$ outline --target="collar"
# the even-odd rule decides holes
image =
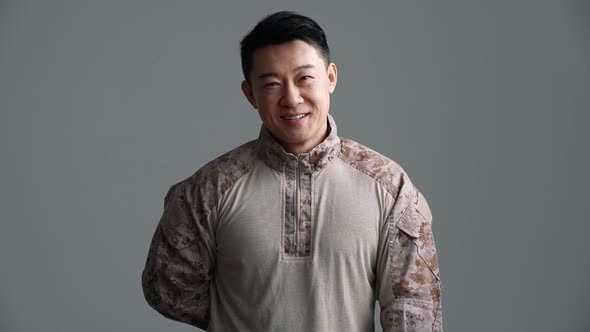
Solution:
[[[286,152],[280,144],[273,138],[268,130],[263,125],[260,131],[258,149],[258,156],[270,167],[278,171],[284,171],[288,168],[299,167],[304,173],[309,174],[317,173],[333,159],[339,155],[340,151],[340,139],[337,135],[337,128],[333,117],[329,113],[327,117],[329,134],[322,142],[308,152],[300,154],[299,156]]]

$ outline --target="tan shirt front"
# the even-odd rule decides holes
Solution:
[[[431,226],[431,216],[427,203],[399,165],[385,157],[355,142],[338,137],[334,119],[329,115],[330,134],[322,143],[307,153],[296,156],[285,152],[263,127],[259,139],[245,144],[210,162],[190,177],[172,186],[165,198],[165,209],[153,239],[143,275],[144,294],[148,303],[165,316],[212,331],[373,331],[374,302],[378,300],[382,308],[381,323],[385,331],[442,331],[439,272]]]

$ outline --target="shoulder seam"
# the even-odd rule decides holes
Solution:
[[[366,176],[376,183],[379,187],[384,189],[391,198],[395,200],[396,198],[391,192],[390,190],[374,177],[370,174],[364,170],[358,167],[356,167],[351,163],[348,162],[342,158],[338,157],[338,159],[342,161],[345,165],[358,172],[365,175]]]

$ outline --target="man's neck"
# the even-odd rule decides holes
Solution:
[[[326,118],[326,126],[324,135],[319,139],[313,141],[300,144],[286,144],[276,139],[286,152],[287,152],[297,156],[301,154],[307,153],[320,144],[330,135],[331,129],[328,123],[328,121]]]

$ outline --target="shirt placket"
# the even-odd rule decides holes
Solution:
[[[285,168],[286,185],[285,196],[286,207],[285,214],[284,254],[288,257],[309,257],[311,252],[311,170],[309,164],[309,156],[305,155],[301,155],[293,158],[287,164]]]

